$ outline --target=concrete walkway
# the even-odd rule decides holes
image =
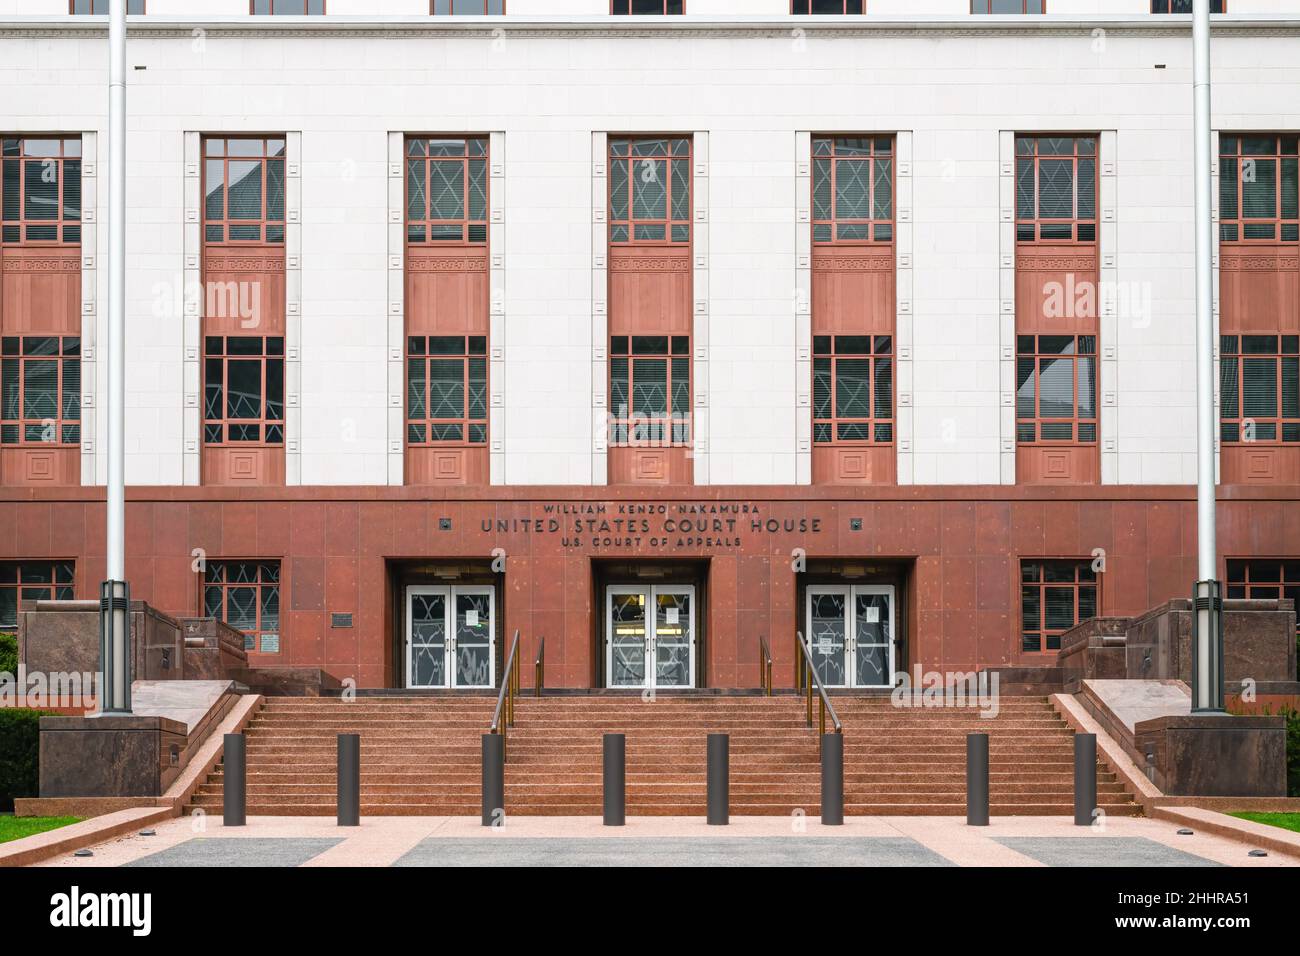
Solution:
[[[816,818],[733,817],[729,827],[709,827],[699,818],[630,818],[624,828],[604,828],[597,818],[513,817],[501,828],[483,828],[470,817],[389,817],[364,819],[360,828],[339,828],[331,817],[255,817],[243,828],[224,828],[219,818],[177,817],[155,825],[156,836],[127,835],[95,846],[93,858],[59,856],[38,865],[74,868],[92,866],[430,866],[660,865],[755,866],[771,865],[966,866],[1299,866],[1300,857],[1274,852],[1263,858],[1247,856],[1251,845],[1206,831],[1180,837],[1177,823],[1143,818],[1109,818],[1098,828],[1078,828],[1066,817],[996,817],[990,827],[969,828],[962,817],[853,817],[840,827],[822,827]]]

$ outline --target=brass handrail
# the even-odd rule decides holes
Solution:
[[[772,696],[772,676],[773,662],[768,641],[765,635],[759,635],[760,649],[760,686],[765,692],[768,697]]]
[[[534,677],[535,685],[535,697],[541,698],[544,686],[545,662],[545,641],[544,636],[539,639],[538,651],[535,661],[535,673]]]
[[[835,711],[821,680],[812,664],[810,648],[801,631],[797,633],[797,644],[802,660],[802,673],[806,696],[806,721],[809,728],[813,727],[813,690],[815,686],[819,699],[819,725],[818,742],[819,754],[822,746],[822,737],[826,732],[826,718],[829,713],[834,733],[842,734],[842,724]]]
[[[509,727],[514,725],[514,716],[515,702],[519,692],[519,672],[515,666],[520,636],[517,628],[514,633],[503,676],[496,706],[488,732],[494,734],[500,733],[503,737],[502,748],[504,760],[507,749]]]

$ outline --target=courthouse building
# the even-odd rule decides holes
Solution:
[[[809,634],[818,671],[830,687],[885,687],[902,671],[1051,665],[1064,630],[1093,615],[1131,615],[1189,592],[1195,576],[1195,406],[1191,23],[1180,0],[132,0],[128,47],[126,565],[133,596],[177,617],[217,616],[241,631],[254,667],[320,668],[367,689],[493,687],[514,631],[529,662],[544,637],[548,685],[559,687],[755,688],[765,638],[782,687],[793,682],[796,632]],[[106,0],[0,0],[0,628],[13,627],[21,601],[96,597],[105,570],[108,70]],[[1300,597],[1300,2],[1228,0],[1212,26],[1220,574],[1233,597]]]

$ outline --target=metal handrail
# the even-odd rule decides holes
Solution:
[[[539,645],[534,667],[535,697],[541,698],[544,686],[545,664],[545,641],[544,636],[539,639]]]
[[[819,710],[819,722],[818,745],[820,753],[822,743],[822,737],[826,732],[826,718],[829,713],[834,733],[842,734],[842,724],[835,711],[821,680],[812,664],[810,647],[801,632],[797,632],[797,645],[802,658],[804,682],[806,694],[806,721],[809,728],[813,727],[813,690],[815,686],[820,701]]]
[[[772,696],[772,679],[773,661],[768,641],[765,635],[759,635],[760,647],[760,686],[765,692],[768,697]]]
[[[496,706],[488,732],[494,734],[500,733],[503,737],[502,746],[503,760],[507,750],[508,728],[514,725],[514,715],[515,701],[519,692],[519,674],[515,664],[517,656],[520,635],[517,628],[514,633],[503,676]]]

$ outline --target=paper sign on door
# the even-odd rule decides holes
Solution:
[[[670,607],[666,609],[666,623],[669,625],[677,625],[679,622],[679,609],[674,607]]]
[[[479,615],[477,609],[468,609],[465,613],[465,627],[475,627],[479,626]]]
[[[871,624],[875,624],[880,622],[880,609],[877,607],[868,607],[866,610],[866,623]]]

